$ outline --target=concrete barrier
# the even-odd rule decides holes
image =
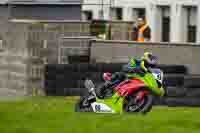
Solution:
[[[199,54],[200,49],[200,45],[194,44],[190,44],[160,43],[140,43],[129,41],[110,41],[96,40],[92,40],[91,45],[91,60],[94,62],[105,62],[110,63],[123,62],[127,62],[130,57],[134,57],[138,58],[146,51],[150,51],[152,52],[159,57],[160,64],[167,64],[184,65],[188,67],[189,69],[189,73],[194,74],[200,74],[200,69],[199,71],[200,66],[200,62],[198,60],[200,57],[200,52]]]

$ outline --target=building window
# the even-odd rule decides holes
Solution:
[[[88,21],[93,19],[93,15],[92,11],[83,11],[83,20]]]
[[[166,6],[162,7],[161,8],[161,14],[162,18],[161,16],[162,25],[161,23],[162,27],[161,25],[162,30],[161,28],[162,35],[161,39],[163,39],[160,41],[165,42],[169,42],[170,40],[170,7]]]
[[[116,8],[117,20],[122,20],[122,16],[123,12],[122,14],[122,8]]]
[[[111,11],[112,16],[112,20],[122,20],[123,18],[123,9],[121,8],[112,8]]]
[[[182,9],[181,16],[180,20],[181,19],[180,23],[181,27],[180,31],[181,37],[181,41],[184,42],[189,42],[194,43],[196,42],[197,32],[197,17],[198,19],[197,11],[197,7],[195,6],[183,6]]]
[[[137,20],[137,19],[142,17],[143,19],[146,15],[146,11],[145,8],[133,8],[132,12],[132,16],[133,18],[131,19],[136,20]]]
[[[197,34],[196,35],[197,31],[197,18],[196,20],[197,16],[197,8],[195,7],[190,6],[192,7],[187,7],[187,24],[188,22],[187,29],[187,42],[196,42],[196,38]]]

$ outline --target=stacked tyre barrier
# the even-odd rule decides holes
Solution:
[[[80,64],[48,64],[45,68],[45,79],[44,83],[46,95],[55,96],[81,96],[87,94],[87,90],[84,86],[84,82],[86,78],[92,79],[97,87],[104,82],[102,76],[103,72],[110,72],[112,73],[120,71],[124,65],[123,63],[118,63],[108,64],[104,63],[92,64],[82,63]],[[164,74],[164,79],[163,84],[166,91],[166,96],[162,98],[158,98],[155,103],[159,105],[178,106],[200,106],[200,75],[192,75],[188,74],[187,67],[180,65],[160,65],[159,68],[163,70]]]
[[[181,85],[173,86],[167,86],[166,90],[167,92],[167,97],[163,99],[164,104],[167,104],[169,106],[198,106],[196,107],[200,106],[200,75],[184,75],[183,82],[184,83],[180,86]]]

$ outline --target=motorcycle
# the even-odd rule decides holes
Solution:
[[[113,91],[111,96],[103,99],[99,97],[96,93],[95,88],[96,90],[94,83],[90,80],[86,80],[85,82],[85,86],[88,90],[88,95],[86,96],[82,96],[75,106],[75,111],[78,112],[86,112],[107,113],[113,113],[134,112],[138,112],[145,113],[149,112],[152,108],[155,97],[160,97],[164,96],[165,92],[164,88],[162,86],[163,76],[163,72],[159,69],[150,69],[150,72],[149,72],[142,76],[136,73],[130,74],[128,74],[128,78],[120,83],[116,84],[112,87],[111,87]],[[104,80],[108,80],[110,79],[106,79]]]

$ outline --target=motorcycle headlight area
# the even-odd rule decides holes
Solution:
[[[155,79],[161,83],[163,82],[163,74],[164,76],[163,72],[159,69],[151,69],[151,71]]]

